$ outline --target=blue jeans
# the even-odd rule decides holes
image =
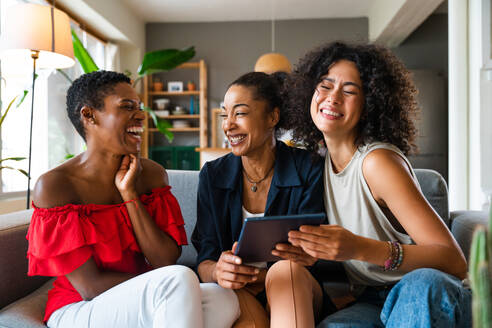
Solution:
[[[317,327],[322,328],[353,327],[396,327],[400,328],[411,327],[447,327],[471,327],[472,323],[471,316],[471,292],[463,287],[461,281],[450,275],[434,269],[424,268],[415,270],[405,275],[393,288],[385,290],[369,287],[359,296],[354,304],[326,317]]]

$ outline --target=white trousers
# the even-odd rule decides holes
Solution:
[[[218,328],[229,328],[240,315],[238,298],[232,290],[225,289],[214,283],[208,283],[200,284],[196,274],[189,268],[179,265],[172,265],[153,270],[138,276],[113,287],[89,301],[82,301],[67,305],[55,311],[50,317],[47,323],[49,328],[95,328],[126,327],[130,328],[185,327],[199,328],[203,327]]]

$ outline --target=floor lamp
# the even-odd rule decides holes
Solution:
[[[36,68],[67,68],[75,64],[74,58],[69,19],[67,15],[53,6],[46,6],[35,4],[23,3],[7,8],[4,29],[0,36],[0,59],[9,65],[26,65],[26,63],[32,63],[33,68],[32,83],[29,148],[28,164],[27,209],[30,206],[31,153],[32,149],[32,136],[35,82],[36,78]]]

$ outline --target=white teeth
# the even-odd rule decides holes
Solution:
[[[337,117],[341,117],[342,115],[342,114],[328,110],[329,109],[322,109],[321,112],[329,115]]]
[[[142,126],[132,126],[134,127],[130,127],[125,131],[129,132],[134,133],[143,133],[144,130]]]
[[[229,141],[230,139],[231,143],[236,143],[244,139],[246,137],[244,136],[229,136]]]

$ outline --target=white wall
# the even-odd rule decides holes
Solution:
[[[449,0],[449,131],[449,176],[450,210],[469,209],[479,210],[489,207],[487,196],[492,194],[492,131],[490,127],[492,120],[492,54],[490,50],[491,34],[491,0]]]
[[[448,31],[449,67],[449,127],[448,131],[449,135],[449,179],[448,183],[449,187],[449,198],[450,210],[469,209],[469,169],[468,164],[469,153],[468,144],[469,140],[468,123],[469,114],[468,105],[468,67],[469,63],[468,58],[468,0],[449,0],[448,5],[448,17],[449,27]]]
[[[120,47],[120,67],[123,72],[126,68],[135,74],[143,58],[145,51],[145,22],[139,17],[121,0],[57,0],[89,24],[106,38]]]

